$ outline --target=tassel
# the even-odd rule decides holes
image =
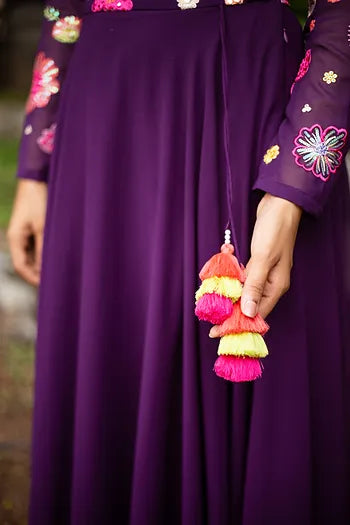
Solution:
[[[210,322],[213,324],[221,324],[232,315],[233,311],[233,303],[231,299],[227,297],[219,295],[215,293],[207,293],[202,296],[197,302],[195,312],[196,316],[201,320]]]
[[[220,339],[220,342],[218,350],[218,355],[225,355],[246,356],[256,358],[264,358],[269,354],[265,343],[261,335],[256,333],[240,333],[238,334],[232,334],[226,335]]]
[[[239,280],[228,277],[218,277],[214,276],[203,281],[199,289],[196,293],[196,298],[197,302],[204,294],[209,294],[214,293],[230,298],[235,302],[241,297],[242,289],[242,285]]]
[[[262,376],[262,369],[260,360],[246,357],[219,356],[215,363],[214,368],[215,373],[220,377],[229,381],[236,382],[240,382],[253,381]]]
[[[248,332],[258,333],[264,336],[270,328],[259,313],[253,318],[245,316],[241,311],[241,307],[240,300],[233,305],[233,311],[231,316],[221,323],[216,323],[220,326],[213,326],[210,331],[209,337],[213,338],[222,337],[229,334]]]
[[[200,279],[203,281],[208,278],[216,276],[219,277],[230,277],[238,280],[244,282],[245,275],[243,267],[239,265],[237,258],[233,254],[233,246],[229,244],[224,244],[221,248],[221,253],[214,255],[203,267],[199,275]]]
[[[220,337],[218,352],[219,356],[214,365],[214,371],[220,377],[233,382],[252,381],[262,376],[262,366],[260,360],[268,355],[268,350],[262,337],[270,328],[258,313],[253,319],[244,315],[241,310],[240,299],[246,276],[245,268],[238,261],[234,254],[234,248],[230,241],[230,230],[225,230],[225,243],[221,247],[221,253],[213,255],[204,265],[199,275],[202,283],[196,294],[196,304],[195,313],[200,320],[208,321],[215,325],[211,328],[209,336],[213,338]]]

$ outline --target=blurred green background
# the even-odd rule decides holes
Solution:
[[[5,232],[10,216],[15,187],[16,160],[25,99],[29,88],[32,64],[40,28],[42,3],[38,0],[11,0],[7,2],[0,0],[0,525],[24,525],[27,521],[27,506],[29,486],[29,459],[32,404],[33,368],[35,325],[36,291],[18,279],[12,270],[5,237]],[[306,0],[295,0],[293,6],[301,22],[305,19]]]

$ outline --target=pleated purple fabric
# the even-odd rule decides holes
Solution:
[[[266,359],[263,379],[254,384],[232,385],[216,377],[213,370],[218,341],[208,339],[209,325],[200,325],[194,315],[194,297],[201,265],[220,248],[229,212],[227,203],[222,61],[219,2],[200,0],[197,9],[168,8],[171,0],[164,0],[164,8],[153,0],[138,10],[136,1],[134,11],[87,13],[61,92],[55,147],[51,164],[37,343],[30,525],[325,525],[350,523],[349,426],[350,391],[348,298],[349,284],[344,278],[349,258],[349,201],[346,177],[343,172],[320,217],[303,216],[296,248],[291,289],[269,318],[271,329],[267,337],[271,357]],[[225,46],[227,57],[227,113],[230,131],[229,158],[232,174],[233,218],[241,260],[246,263],[259,193],[252,191],[261,160],[283,118],[291,86],[303,54],[301,31],[293,12],[276,0],[268,0],[224,8]]]

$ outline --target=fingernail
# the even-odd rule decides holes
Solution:
[[[252,300],[246,300],[243,304],[242,306],[242,310],[243,314],[249,317],[255,317],[255,316],[257,313],[257,303]]]

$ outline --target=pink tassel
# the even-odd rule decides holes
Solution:
[[[195,310],[195,314],[200,320],[207,321],[213,324],[221,324],[228,318],[232,315],[233,309],[233,303],[231,299],[224,296],[219,295],[215,293],[209,294],[204,294],[197,302]]]
[[[219,356],[215,363],[214,368],[215,373],[222,378],[234,382],[240,382],[253,381],[262,376],[262,370],[260,360],[258,359],[246,357]]]

